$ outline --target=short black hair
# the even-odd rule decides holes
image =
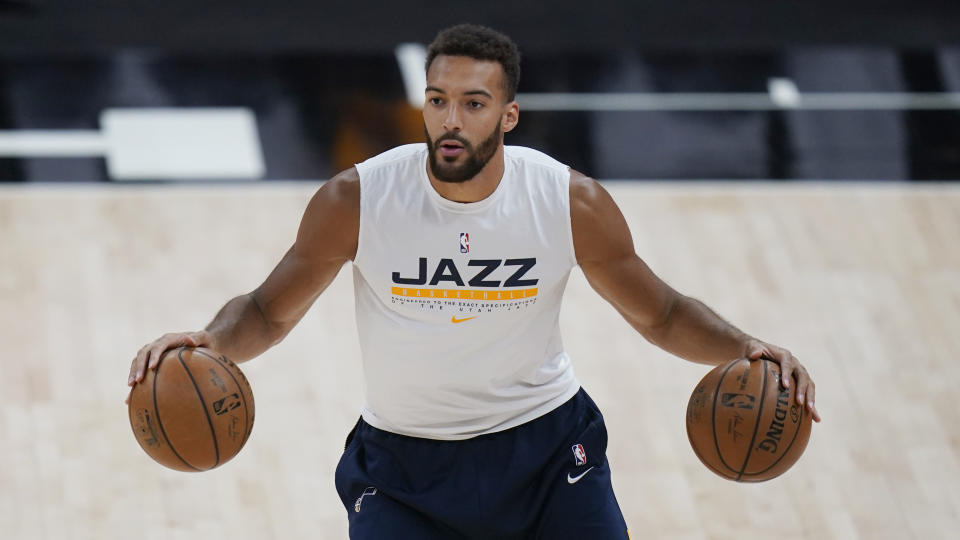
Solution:
[[[426,62],[427,70],[438,55],[464,56],[479,60],[495,61],[501,64],[504,74],[504,89],[508,101],[514,101],[520,77],[520,53],[515,43],[507,36],[495,30],[484,26],[468,24],[461,24],[441,30],[428,48]]]

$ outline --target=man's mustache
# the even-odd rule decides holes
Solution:
[[[472,149],[470,142],[455,133],[451,132],[443,135],[436,140],[435,141],[433,146],[436,147],[446,140],[451,140],[456,141],[462,144],[468,150]]]

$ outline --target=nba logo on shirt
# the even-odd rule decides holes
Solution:
[[[460,253],[469,253],[469,233],[460,233]]]
[[[581,444],[577,444],[572,447],[576,462],[576,466],[583,466],[586,462],[586,454],[584,449]]]

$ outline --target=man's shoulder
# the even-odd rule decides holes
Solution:
[[[568,166],[549,155],[541,151],[532,148],[520,146],[508,146],[504,145],[504,155],[508,159],[517,161],[526,165],[531,165],[549,168],[561,172],[565,172],[569,170]]]

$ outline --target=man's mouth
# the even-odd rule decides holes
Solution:
[[[444,140],[439,145],[440,154],[446,157],[454,157],[460,155],[464,150],[463,144],[454,140]]]

